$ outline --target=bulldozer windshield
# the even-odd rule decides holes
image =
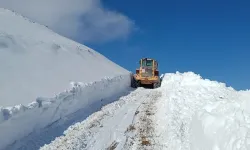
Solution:
[[[152,67],[153,65],[153,60],[142,60],[142,67]]]

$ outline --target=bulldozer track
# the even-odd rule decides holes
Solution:
[[[153,147],[158,144],[155,140],[155,136],[154,121],[153,117],[156,111],[155,106],[156,101],[161,97],[161,92],[157,90],[152,91],[148,93],[148,98],[145,99],[137,108],[133,117],[132,123],[131,124],[128,128],[126,132],[127,137],[124,145],[124,149],[131,149],[131,147],[137,146],[136,149],[154,149]]]

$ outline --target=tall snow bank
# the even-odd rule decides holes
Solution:
[[[104,77],[113,77],[119,75],[127,74],[128,71],[112,62],[102,55],[86,46],[75,42],[59,35],[50,30],[44,26],[38,24],[18,14],[8,10],[0,8],[0,71],[1,69],[0,78],[0,106],[5,107],[20,104],[26,105],[34,100],[39,96],[51,97],[67,88],[70,82],[82,82],[86,83],[102,79]]]
[[[162,90],[164,90],[165,95],[163,99],[163,104],[159,103],[159,110],[158,114],[162,119],[159,120],[159,128],[157,128],[158,133],[164,145],[170,149],[182,149],[189,150],[187,149],[198,150],[202,149],[205,150],[225,150],[246,149],[250,149],[250,113],[249,109],[250,105],[250,91],[236,91],[230,87],[226,87],[225,83],[220,83],[215,81],[211,81],[191,72],[181,73],[177,72],[176,74],[165,74],[162,84]]]
[[[238,149],[245,150],[250,149],[250,113],[249,109],[250,105],[250,93],[247,94],[239,92],[234,94],[238,95],[237,97],[233,97],[221,98],[223,99],[212,103],[208,103],[207,105],[201,107],[195,114],[192,118],[191,127],[191,133],[192,135],[191,140],[192,146],[191,144],[192,149],[197,150],[202,148],[208,150],[212,149],[217,150],[217,149],[224,150],[233,150]]]
[[[39,97],[36,101],[31,103],[27,106],[20,105],[13,107],[5,108],[1,108],[0,113],[0,149],[2,149],[8,145],[25,136],[32,132],[40,129],[45,127],[62,118],[80,109],[89,109],[89,105],[90,106],[96,103],[106,103],[102,101],[128,89],[130,85],[130,76],[125,75],[123,76],[119,76],[112,78],[106,78],[102,80],[86,84],[80,83],[72,83],[73,87],[69,90],[66,91],[59,94],[53,98],[45,98]]]

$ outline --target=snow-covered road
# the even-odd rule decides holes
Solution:
[[[89,110],[84,109],[70,115],[52,124],[44,129],[32,133],[6,148],[6,150],[24,149],[26,150],[31,149],[35,149],[50,150],[58,149],[62,150],[79,149],[93,149],[97,150],[115,147],[118,149],[139,149],[138,145],[144,146],[142,145],[148,146],[148,141],[152,146],[154,141],[152,138],[152,133],[147,133],[154,131],[154,127],[152,117],[156,108],[154,108],[154,104],[161,96],[159,89],[149,89],[139,88],[133,91],[128,91],[119,96],[115,102],[114,99],[104,101],[108,101],[113,102],[105,106],[93,104]],[[100,111],[98,111],[100,107],[102,107]],[[148,130],[143,131],[144,128]],[[133,143],[130,143],[132,139]]]
[[[147,147],[146,141],[141,141],[144,137],[142,136],[148,136],[147,131],[143,131],[141,130],[148,127],[152,128],[152,124],[150,123],[150,119],[146,117],[146,115],[150,116],[151,114],[147,113],[147,110],[152,111],[151,107],[154,102],[161,96],[161,93],[156,90],[139,88],[128,95],[119,99],[119,100],[104,107],[99,111],[93,114],[87,119],[72,126],[67,130],[65,132],[65,136],[59,137],[50,144],[43,147],[40,149],[44,150],[63,149],[67,150],[74,149],[91,149],[95,150],[106,149],[111,149],[115,147],[118,149],[133,149],[132,147],[139,149],[136,146],[145,144]],[[135,143],[133,144],[131,143],[131,139]]]
[[[161,142],[156,140],[155,127],[156,118],[159,118],[155,116],[157,109],[156,105],[155,105],[160,99],[163,93],[159,90],[155,90],[148,93],[149,94],[145,100],[140,104],[135,113],[133,120],[128,129],[126,132],[126,136],[127,136],[126,140],[125,147],[119,149],[125,149],[127,150],[134,149],[138,150],[143,149],[143,150],[148,149],[159,149],[160,143]]]

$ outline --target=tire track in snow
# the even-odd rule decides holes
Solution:
[[[154,112],[155,108],[154,104],[161,95],[161,93],[157,90],[150,90],[142,88],[138,88],[126,96],[121,97],[120,99],[114,102],[103,107],[101,110],[94,113],[88,117],[83,121],[77,119],[81,118],[85,118],[80,116],[86,116],[85,112],[78,113],[68,118],[74,117],[79,121],[65,130],[62,136],[58,137],[48,145],[44,145],[40,150],[52,150],[57,149],[64,150],[79,149],[83,150],[92,149],[102,149],[100,150],[109,149],[123,149],[124,144],[126,141],[126,130],[128,126],[132,123],[138,123],[138,129],[147,129],[137,136],[140,138],[145,136],[150,139],[151,144],[155,144],[154,137],[154,125],[152,120],[152,116]],[[36,133],[42,137],[34,139],[34,136],[30,136],[30,138],[26,138],[27,141],[18,148],[31,149],[39,149],[40,145],[45,142],[39,140],[49,140],[45,143],[49,143],[50,138],[48,137],[51,132],[57,132],[57,125],[53,125],[48,131]],[[147,122],[143,122],[143,120],[147,120]],[[152,115],[148,114],[152,113]],[[60,125],[61,123],[57,124]],[[65,126],[64,124],[61,125]],[[29,143],[28,145],[25,144]]]
[[[134,111],[135,113],[137,107],[141,104],[142,100],[148,97],[147,93],[149,93],[147,89],[139,88],[128,95],[120,98],[119,100],[105,106],[99,111],[94,113],[85,120],[83,122],[79,122],[72,126],[64,132],[65,135],[58,137],[48,145],[44,145],[40,150],[47,150],[58,149],[62,150],[79,149],[83,150],[92,149],[111,149],[113,148],[120,149],[125,141],[124,133],[127,127],[131,122],[133,117]]]
[[[161,91],[157,89],[151,91],[146,98],[137,109],[134,116],[132,123],[128,128],[126,134],[127,135],[126,142],[124,145],[123,149],[139,149],[137,150],[144,149],[142,150],[149,149],[157,149],[158,145],[158,142],[156,141],[155,126],[154,119],[157,108],[155,104],[162,95]]]

